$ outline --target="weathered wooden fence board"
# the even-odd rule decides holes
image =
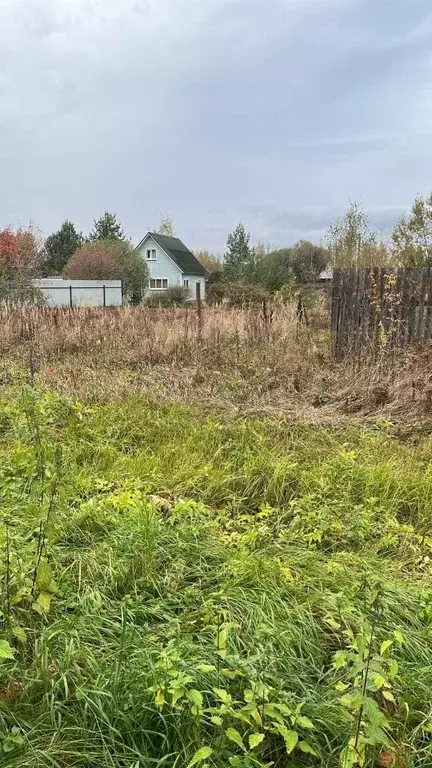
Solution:
[[[331,327],[334,341],[334,353],[337,360],[349,356],[359,358],[366,352],[376,354],[381,350],[428,341],[432,338],[432,270],[428,268],[401,268],[397,269],[381,268],[367,268],[363,269],[335,269],[333,278],[332,311]]]

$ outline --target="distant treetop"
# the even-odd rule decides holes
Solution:
[[[106,211],[100,218],[94,221],[93,229],[89,236],[89,240],[93,241],[113,239],[123,241],[126,239],[122,228],[115,215]]]

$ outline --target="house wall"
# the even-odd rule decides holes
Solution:
[[[169,287],[176,285],[183,285],[182,274],[180,270],[177,266],[167,255],[154,240],[149,235],[138,250],[138,252],[147,265],[150,278],[167,278],[169,281]],[[149,249],[156,249],[156,261],[148,261],[146,257],[146,251]],[[146,296],[154,296],[158,291],[148,289]]]
[[[71,296],[72,298],[72,306],[104,306],[104,285],[105,287],[105,306],[122,306],[122,285],[121,280],[65,280],[61,278],[44,278],[33,281],[40,288],[44,296],[47,305],[52,307],[59,306],[71,306]]]
[[[189,292],[191,300],[196,300],[196,283],[199,282],[201,287],[201,299],[204,301],[206,297],[205,295],[206,287],[205,277],[198,275],[190,275],[184,274],[182,279],[188,279],[189,283]]]

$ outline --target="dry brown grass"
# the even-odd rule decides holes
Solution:
[[[247,411],[283,411],[293,416],[322,422],[380,416],[423,423],[432,417],[432,358],[429,347],[391,357],[384,353],[371,364],[335,363],[332,358],[328,316],[321,310],[311,314],[309,328],[298,324],[294,305],[275,307],[271,322],[257,309],[205,309],[202,328],[193,309],[174,309],[126,308],[115,310],[90,309],[9,311],[1,314],[0,352],[2,361],[0,383],[8,384],[17,376],[31,376],[31,369],[45,385],[92,402],[113,399],[133,394],[146,395],[164,400],[175,398],[188,403]]]

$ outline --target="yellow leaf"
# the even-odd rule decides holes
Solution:
[[[383,697],[387,700],[395,704],[396,704],[396,701],[394,696],[391,691],[384,689],[382,692]]]
[[[249,745],[250,749],[254,749],[256,747],[264,740],[265,736],[266,735],[262,733],[258,733],[256,734],[251,734],[249,737]]]
[[[51,594],[45,591],[41,591],[36,601],[36,605],[38,606],[40,610],[43,614],[47,614],[49,612],[51,603]]]

